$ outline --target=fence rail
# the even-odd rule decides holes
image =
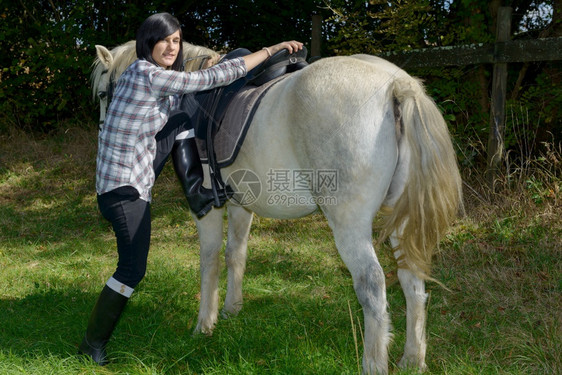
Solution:
[[[522,40],[499,42],[492,44],[476,44],[460,46],[439,47],[381,54],[380,56],[404,68],[442,67],[447,66],[460,66],[476,64],[525,62],[562,60],[562,37],[530,40]]]

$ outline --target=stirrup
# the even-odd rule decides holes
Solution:
[[[188,203],[192,212],[200,219],[210,212],[213,207],[218,208],[223,207],[230,198],[234,195],[234,191],[228,186],[217,192],[216,196],[213,191],[209,189],[201,187],[197,195],[190,195],[188,198]]]

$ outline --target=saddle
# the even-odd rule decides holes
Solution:
[[[285,74],[293,72],[302,69],[309,64],[306,62],[307,50],[304,46],[303,49],[292,54],[286,49],[279,51],[253,70],[252,69],[253,74],[249,80],[249,84],[259,86]]]
[[[276,83],[284,75],[301,69],[308,65],[306,61],[307,50],[303,47],[301,51],[291,54],[285,49],[278,52],[249,72],[245,77],[234,82],[229,85],[197,93],[194,97],[199,109],[193,119],[195,134],[200,150],[204,152],[199,154],[203,160],[208,162],[212,187],[217,205],[219,204],[217,191],[227,188],[220,173],[220,168],[229,164],[217,162],[215,151],[215,137],[222,125],[229,106],[237,95],[242,91],[246,91],[252,88],[264,87],[260,94],[260,98],[255,100],[254,108],[250,112],[245,121],[249,124],[261,97],[270,86],[266,85]],[[250,50],[242,49],[237,49],[224,56],[222,60],[244,56],[250,54]],[[243,129],[237,141],[237,149],[233,157],[235,157],[247,130]]]
[[[195,120],[194,126],[196,137],[203,140],[208,139],[210,129],[213,136],[219,129],[228,107],[234,97],[244,88],[248,86],[260,86],[275,79],[284,75],[301,69],[308,65],[305,59],[307,54],[306,46],[303,49],[293,54],[289,54],[288,50],[284,49],[278,52],[262,63],[250,71],[245,77],[234,82],[229,85],[201,92],[195,96],[200,105],[201,110]],[[251,54],[250,50],[239,48],[225,55],[221,60],[222,61],[239,57]]]

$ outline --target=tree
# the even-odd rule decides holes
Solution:
[[[9,125],[46,131],[56,128],[61,120],[73,118],[95,119],[96,112],[90,96],[89,77],[91,64],[95,56],[94,44],[112,47],[134,38],[137,27],[151,12],[168,11],[177,16],[182,24],[185,39],[193,43],[224,51],[242,47],[252,50],[286,39],[310,40],[312,14],[319,13],[323,16],[323,56],[359,53],[381,54],[387,51],[490,42],[494,40],[495,14],[500,4],[514,7],[513,34],[516,38],[554,36],[561,34],[561,0],[346,0],[242,0],[234,2],[223,0],[124,1],[120,0],[18,0],[18,6],[7,5],[7,0],[0,0],[0,47],[4,53],[0,55],[0,108],[4,121],[0,122],[0,130]],[[454,132],[462,136],[485,133],[487,128],[490,66],[471,66],[460,68],[423,70],[411,72],[424,78],[432,95],[442,106]],[[542,121],[541,128],[557,134],[562,133],[558,112],[560,105],[558,64],[513,64],[510,85],[513,100],[523,101],[533,114]],[[529,17],[544,9],[553,9],[552,18]]]
[[[82,57],[85,50],[80,42],[85,29],[79,25],[85,21],[80,12],[82,8],[75,8],[69,3],[55,6],[51,1],[25,1],[21,0],[19,6],[9,8],[4,4],[1,9],[0,38],[0,50],[7,52],[0,55],[0,63],[2,67],[0,78],[2,85],[0,89],[0,110],[19,126],[48,131],[56,122],[72,113],[79,113],[84,104],[80,100],[80,96],[87,83],[84,73],[88,71],[88,66]]]
[[[311,17],[313,13],[320,11],[322,0],[299,1],[295,0],[242,0],[234,2],[225,0],[206,0],[195,3],[186,13],[177,15],[182,20],[186,20],[185,25],[197,25],[196,28],[183,28],[187,40],[197,40],[197,34],[204,34],[206,43],[209,47],[217,49],[231,49],[241,47],[256,50],[268,45],[284,40],[295,39],[307,41],[311,33]]]

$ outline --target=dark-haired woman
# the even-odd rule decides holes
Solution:
[[[302,48],[302,43],[294,41],[280,43],[246,56],[226,61],[204,70],[193,72],[182,72],[182,34],[180,24],[176,18],[167,13],[160,13],[148,17],[139,28],[136,39],[137,60],[128,67],[118,80],[103,128],[99,133],[96,179],[96,186],[99,209],[104,217],[111,222],[117,239],[118,261],[117,268],[104,287],[91,314],[85,336],[79,347],[79,353],[89,356],[101,366],[108,362],[105,348],[126,304],[134,289],[145,275],[150,239],[151,221],[150,212],[151,190],[157,177],[170,153],[175,153],[174,166],[179,175],[191,209],[200,218],[212,208],[213,195],[202,187],[203,175],[193,136],[192,125],[181,115],[170,117],[171,112],[178,108],[182,95],[228,84],[241,77],[276,52],[285,48],[292,52]]]

